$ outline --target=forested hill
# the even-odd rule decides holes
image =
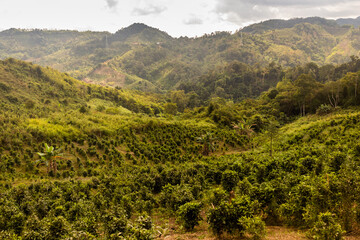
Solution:
[[[340,25],[351,25],[355,27],[359,27],[360,25],[360,17],[358,17],[354,19],[350,18],[341,18],[336,20],[336,22]]]
[[[18,117],[22,115],[34,117],[44,117],[53,112],[75,110],[73,111],[88,112],[92,108],[104,111],[107,109],[108,113],[118,114],[122,112],[127,113],[144,113],[148,115],[153,115],[160,112],[158,103],[162,98],[138,92],[121,90],[95,85],[88,84],[73,78],[66,73],[62,73],[48,67],[44,68],[37,65],[10,58],[4,61],[0,61],[0,101],[2,112],[6,112],[15,113]]]
[[[148,26],[142,23],[135,23],[128,27],[121,29],[111,36],[110,39],[111,42],[119,41],[123,41],[142,43],[146,43],[167,41],[172,39],[172,37],[165,32],[159,30]]]
[[[134,24],[113,34],[106,32],[89,32],[40,30],[28,30],[10,29],[0,33],[0,58],[13,57],[34,62],[43,66],[50,66],[58,70],[69,73],[73,77],[89,82],[109,86],[156,92],[161,92],[165,90],[177,90],[183,83],[196,82],[215,68],[222,67],[236,61],[252,66],[266,67],[271,63],[284,67],[292,66],[312,62],[318,65],[343,63],[349,60],[349,56],[359,54],[360,48],[360,30],[349,25],[344,25],[342,20],[336,21],[316,17],[312,18],[283,20],[272,20],[252,25],[234,33],[224,32],[218,32],[195,38],[182,37],[174,38],[162,31],[139,23]],[[356,20],[347,22],[356,25]]]
[[[287,28],[291,28],[298,24],[303,24],[305,23],[319,25],[326,27],[338,27],[337,21],[333,20],[330,20],[318,17],[310,17],[308,18],[295,18],[287,20],[277,19],[268,20],[266,21],[254,24],[248,26],[243,28],[241,31],[243,32],[256,33],[260,33],[269,30],[282,29]],[[345,24],[341,24],[339,25],[343,25]]]

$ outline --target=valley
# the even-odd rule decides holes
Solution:
[[[235,33],[219,32],[196,38],[174,38],[162,31],[142,24],[134,24],[115,33],[10,29],[0,33],[0,87],[0,239],[286,239],[358,239],[360,215],[360,147],[359,143],[360,119],[360,89],[359,27],[349,25],[349,20],[336,21],[317,18],[286,20],[271,20],[246,27]]]

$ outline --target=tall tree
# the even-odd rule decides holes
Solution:
[[[312,75],[308,74],[302,74],[294,81],[294,85],[297,87],[296,96],[299,105],[300,111],[300,115],[305,117],[306,113],[306,107],[311,101],[314,97],[317,92],[322,86],[322,84],[316,81],[315,80]]]
[[[330,105],[335,108],[336,107],[339,105],[341,93],[342,83],[341,85],[340,81],[332,81],[330,82],[329,82],[324,85],[324,89],[328,98]]]

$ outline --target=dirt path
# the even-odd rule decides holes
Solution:
[[[298,230],[275,226],[272,226],[267,228],[266,240],[306,240],[305,233]],[[210,240],[216,240],[217,238],[210,233],[207,229],[197,229],[197,231],[190,233],[177,233],[173,232],[168,235],[158,238],[164,240],[193,240],[197,239]],[[234,240],[239,238],[235,236],[228,236],[224,235],[221,240]],[[245,239],[247,238],[242,238]]]
[[[296,229],[279,226],[268,226],[267,229],[267,233],[265,239],[268,240],[307,240],[305,231]],[[191,233],[179,232],[174,230],[174,229],[158,239],[165,240],[194,240],[198,239],[207,240],[217,240],[217,238],[210,233],[204,224],[200,226],[196,227],[195,231]],[[360,240],[360,235],[356,234],[357,235],[344,236],[344,240]],[[231,240],[242,239],[235,236],[223,236],[220,240]],[[241,238],[245,240],[247,238]]]

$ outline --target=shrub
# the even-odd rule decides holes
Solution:
[[[142,215],[140,216],[136,219],[136,223],[139,227],[143,229],[150,230],[153,228],[153,223],[151,217],[147,215]]]
[[[96,110],[100,112],[103,112],[106,108],[102,105],[100,105],[96,107]]]
[[[227,170],[223,172],[222,177],[221,183],[224,189],[229,192],[235,187],[238,181],[238,176],[237,172],[231,170]]]
[[[33,215],[29,217],[26,222],[26,226],[25,230],[23,234],[23,239],[26,240],[31,240],[36,239],[40,240],[43,239],[45,240],[49,234],[48,233],[46,227],[44,223],[40,221],[36,215]]]
[[[329,212],[325,212],[327,213],[320,213],[320,214],[312,229],[308,232],[309,237],[316,240],[338,240],[342,239],[342,235],[344,232],[341,227],[341,226],[336,220],[335,215]]]
[[[228,194],[221,188],[217,188],[213,190],[210,199],[210,203],[217,207],[218,206],[223,202],[227,201],[228,199]]]
[[[200,215],[202,204],[197,202],[188,202],[181,206],[180,206],[178,211],[177,212],[178,216],[178,220],[181,224],[187,231],[192,230],[193,230],[195,226],[199,225],[199,221],[203,220],[202,219]]]
[[[316,113],[318,115],[325,115],[329,113],[331,113],[332,109],[332,107],[326,104],[323,104],[321,105],[317,108]]]
[[[18,240],[19,240],[23,239],[14,233],[10,231],[0,231],[0,239]]]
[[[129,233],[126,239],[146,240],[150,240],[154,239],[154,232],[153,225],[152,221],[150,217],[146,215],[144,216],[142,215],[137,218],[137,219],[134,226],[130,226],[129,231]]]
[[[175,103],[167,102],[169,103],[165,103],[164,106],[165,113],[171,115],[176,115],[177,111],[177,104]]]
[[[118,108],[112,107],[110,108],[108,108],[104,111],[108,114],[115,115],[117,114],[120,114],[120,110]]]
[[[96,238],[96,237],[87,232],[81,231],[75,231],[77,230],[73,231],[69,234],[69,238],[66,239],[78,239],[95,240]]]
[[[335,152],[330,160],[329,167],[330,165],[331,170],[335,171],[333,172],[338,172],[340,169],[343,163],[344,163],[346,159],[346,155],[344,153],[340,152]]]
[[[23,230],[24,225],[25,223],[25,219],[26,217],[14,203],[6,202],[1,202],[0,215],[0,231],[3,230],[11,230],[15,232],[13,233],[20,235]]]
[[[31,109],[35,107],[35,102],[34,101],[29,99],[29,101],[28,99],[25,103],[25,107],[28,109]]]
[[[68,224],[66,220],[63,216],[61,216],[54,218],[49,224],[49,232],[50,234],[49,239],[61,239],[61,237],[67,234],[69,230],[68,229]]]
[[[112,214],[105,217],[105,230],[108,236],[111,236],[115,234],[118,235],[118,234],[122,235],[126,232],[127,228],[127,220],[125,216],[125,214],[120,214],[122,213],[116,215],[118,215],[119,216],[112,215]]]
[[[246,234],[245,233],[252,235],[252,239],[261,239],[265,237],[266,231],[266,227],[265,222],[259,217],[257,216],[252,218],[246,217],[241,217],[238,222],[240,226],[244,229],[242,233],[242,234]]]
[[[162,191],[160,195],[160,204],[164,207],[168,209],[170,209],[174,211],[177,211],[180,206],[184,204],[193,200],[194,200],[190,187],[187,185],[174,185],[168,184],[164,186]]]
[[[79,110],[80,113],[87,113],[88,112],[88,108],[87,110],[86,106],[81,106],[81,108]]]
[[[258,203],[255,201],[251,201],[248,196],[242,196],[232,200],[230,203],[226,202],[221,203],[218,207],[211,208],[208,214],[207,220],[209,224],[212,231],[217,235],[221,235],[224,231],[230,233],[237,232],[243,235],[246,231],[248,226],[242,223],[239,219],[246,218],[254,218],[255,212],[255,207]]]

